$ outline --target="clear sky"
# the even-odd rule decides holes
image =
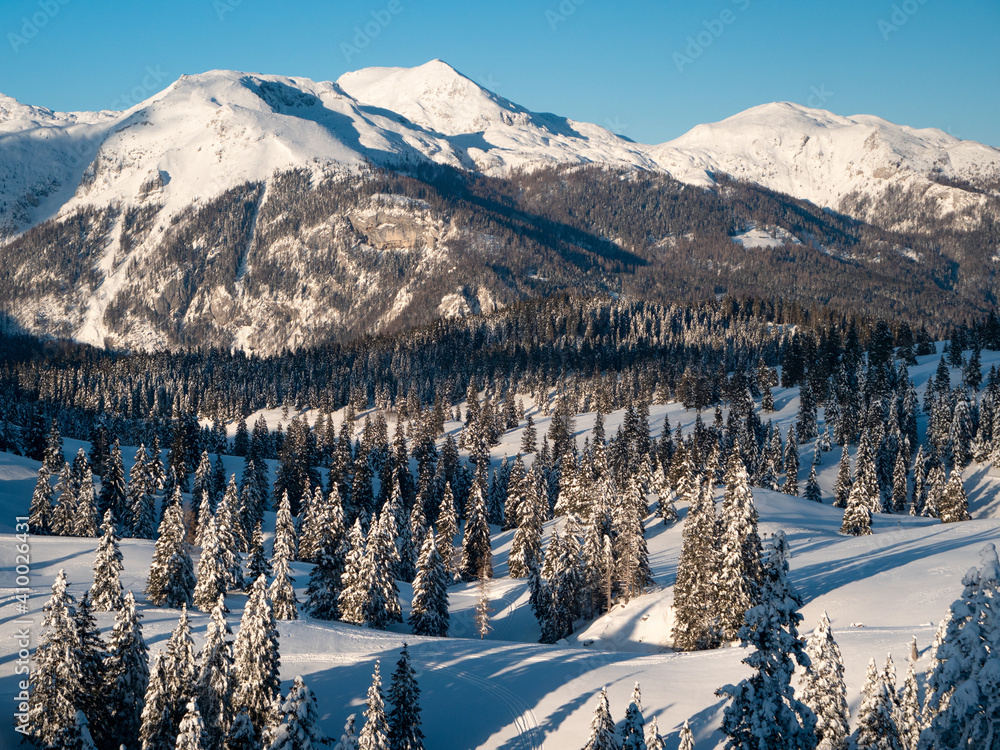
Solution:
[[[781,2],[774,0],[713,0],[707,2],[576,0],[525,0],[448,2],[425,0],[0,0],[0,91],[23,102],[60,110],[124,108],[167,86],[180,75],[221,68],[332,80],[346,71],[371,66],[412,66],[440,57],[477,82],[526,107],[601,124],[638,141],[654,143],[675,138],[697,123],[718,120],[759,103],[787,100],[844,114],[872,113],[914,127],[936,126],[957,136],[1000,146],[1000,3],[994,0],[849,0]]]

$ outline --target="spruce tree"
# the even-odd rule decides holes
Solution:
[[[533,562],[538,562],[541,557],[541,541],[543,514],[540,509],[537,495],[532,488],[526,491],[522,500],[517,506],[517,527],[511,545],[511,549],[508,559],[508,568],[511,578],[519,578],[526,577]]]
[[[110,451],[109,458],[103,474],[101,490],[97,505],[97,511],[100,517],[104,517],[106,512],[110,510],[115,524],[121,526],[128,516],[128,508],[125,476],[119,440],[115,439]]]
[[[456,549],[455,540],[459,530],[457,513],[451,483],[446,482],[439,511],[437,528],[438,550],[445,568],[452,580],[458,575],[461,555],[460,550]]]
[[[682,534],[682,545],[674,588],[674,626],[672,632],[673,646],[676,650],[687,651],[713,648],[718,645],[719,632],[718,609],[719,592],[716,583],[718,554],[718,530],[711,484],[705,477],[689,508]]]
[[[291,506],[287,491],[282,494],[277,510],[275,532],[272,550],[272,562],[281,557],[289,562],[296,559],[296,533],[291,511]]]
[[[810,472],[803,493],[803,498],[810,501],[818,503],[822,503],[822,496],[818,481],[815,462],[810,466]]]
[[[460,569],[463,580],[474,581],[483,573],[488,577],[492,578],[492,552],[489,527],[487,526],[485,500],[481,487],[475,483],[470,499],[469,512],[464,531]]]
[[[342,577],[344,573],[346,557],[342,542],[337,552],[331,552],[327,544],[323,544],[315,556],[315,564],[311,572],[306,592],[305,610],[314,618],[324,620],[334,620],[340,618],[339,603]]]
[[[73,598],[68,592],[65,572],[61,568],[52,587],[52,594],[43,608],[42,629],[34,655],[30,681],[27,722],[30,737],[43,747],[54,745],[62,733],[76,723],[77,699],[81,692],[84,677],[80,654],[81,645],[76,622],[76,611]]]
[[[226,736],[224,748],[228,750],[260,750],[261,742],[250,718],[248,710],[244,707],[237,712]]]
[[[367,540],[361,576],[362,586],[367,586],[363,593],[363,603],[361,609],[364,623],[370,627],[383,629],[389,624],[402,621],[401,609],[398,596],[398,588],[393,573],[396,560],[396,552],[393,529],[395,524],[390,508],[386,506],[371,527]]]
[[[233,686],[231,630],[225,618],[224,598],[220,596],[212,610],[203,647],[200,653],[198,669],[194,690],[198,705],[205,727],[206,748],[221,748],[232,721],[232,708]]]
[[[380,663],[376,659],[371,685],[368,691],[366,708],[364,712],[365,723],[358,739],[359,750],[391,750],[389,742],[389,728],[384,706],[385,702],[380,675]]]
[[[140,732],[140,745],[142,750],[174,750],[176,742],[177,727],[173,722],[173,703],[168,684],[164,664],[165,658],[162,651],[156,651],[150,666],[150,675],[144,699]]]
[[[852,747],[858,750],[903,750],[894,714],[894,691],[887,683],[883,674],[878,670],[875,660],[871,659],[868,666],[866,681],[863,690],[857,725],[852,740]]]
[[[841,533],[847,535],[860,536],[872,534],[872,513],[869,500],[862,494],[860,482],[852,487],[844,513],[841,529]]]
[[[797,435],[794,424],[789,430],[784,455],[784,471],[786,475],[786,479],[782,487],[782,491],[787,494],[794,496],[798,496],[799,490],[798,479],[799,463],[799,457]]]
[[[961,472],[957,466],[952,471],[944,491],[938,504],[938,513],[942,523],[949,523],[970,520],[968,500],[964,487]]]
[[[623,738],[622,745],[622,750],[647,750],[645,739],[645,724],[642,714],[641,693],[639,683],[635,682],[630,703],[627,709],[621,732]]]
[[[233,648],[233,709],[237,711],[244,707],[247,711],[256,733],[259,737],[266,724],[272,703],[279,694],[279,665],[278,636],[275,620],[267,594],[267,581],[262,575],[252,584]]]
[[[205,744],[205,737],[204,724],[195,700],[191,700],[186,706],[185,713],[180,723],[175,746],[176,750],[210,750],[211,746]]]
[[[413,585],[413,596],[409,621],[414,633],[418,635],[443,637],[447,636],[450,616],[448,606],[448,584],[450,579],[440,555],[437,550],[434,532],[430,530],[425,539],[418,562],[417,573]]]
[[[834,639],[827,614],[824,611],[818,624],[806,642],[805,651],[811,663],[800,679],[801,699],[816,715],[817,750],[847,750],[850,733],[849,722],[849,710],[847,705],[843,663],[839,647]]]
[[[156,486],[155,479],[150,470],[152,460],[148,455],[143,444],[136,452],[126,489],[128,508],[124,521],[125,535],[136,538],[153,539],[156,530],[155,517],[155,498]]]
[[[355,520],[348,537],[348,550],[345,560],[344,572],[341,579],[341,588],[338,604],[340,617],[343,621],[362,625],[365,621],[364,609],[371,583],[367,576],[365,541],[360,518]]]
[[[388,717],[388,734],[390,750],[423,750],[424,736],[421,727],[420,690],[417,684],[415,672],[412,666],[407,645],[404,643],[394,672],[392,676],[388,697],[392,707]]]
[[[759,604],[762,573],[760,539],[757,530],[758,515],[753,499],[746,470],[738,451],[734,450],[730,456],[727,467],[725,491],[720,522],[722,529],[718,562],[718,580],[720,633],[723,640],[732,640],[737,637],[747,610]]]
[[[168,691],[172,722],[173,727],[178,727],[185,714],[187,702],[194,697],[194,686],[197,670],[194,645],[190,620],[186,606],[182,606],[179,619],[167,643],[163,664],[165,678]]]
[[[244,589],[247,583],[243,576],[240,552],[249,549],[249,543],[244,531],[242,522],[238,516],[240,502],[233,474],[224,490],[216,507],[214,517],[216,529],[220,567],[225,573],[226,585],[228,589]]]
[[[694,737],[687,720],[686,719],[679,733],[679,739],[678,750],[695,750]]]
[[[834,487],[834,498],[833,507],[840,508],[846,508],[850,492],[853,485],[853,475],[851,470],[850,457],[847,445],[843,444],[842,449],[837,478]]]
[[[100,734],[107,740],[106,744],[111,747],[138,747],[145,693],[149,683],[148,649],[142,634],[140,619],[132,592],[128,591],[124,596],[122,606],[116,613],[108,645],[108,654],[104,664],[106,708],[103,718],[95,717],[95,730],[100,727]]]
[[[146,592],[150,602],[155,605],[176,608],[193,603],[193,594],[196,583],[185,524],[183,520],[179,488],[175,494],[175,501],[168,506],[159,529],[159,537],[156,542],[150,569]]]
[[[51,423],[49,432],[45,440],[44,451],[42,457],[30,456],[36,460],[41,460],[50,473],[54,474],[60,471],[65,461],[66,463],[63,449],[63,441],[58,426],[58,421],[54,418]]]
[[[997,690],[997,677],[1000,673],[1000,627],[995,604],[1000,598],[1000,567],[995,546],[991,542],[980,550],[980,566],[970,569],[963,579],[964,590],[960,598],[952,604],[943,636],[933,653],[935,663],[928,677],[925,704],[927,726],[921,736],[921,746],[935,750],[996,747],[1000,739],[1000,694]]]
[[[616,734],[614,721],[611,716],[606,686],[601,691],[595,711],[590,725],[591,731],[583,750],[619,750],[620,746]]]
[[[34,535],[45,535],[50,533],[52,529],[53,505],[53,487],[50,480],[51,472],[43,462],[39,469],[36,483],[29,508],[29,532]]]
[[[356,714],[350,714],[347,718],[344,729],[339,740],[334,746],[333,750],[359,750],[359,741],[355,727]]]
[[[273,604],[274,616],[276,620],[293,620],[298,619],[298,601],[293,587],[294,579],[290,574],[288,561],[282,557],[277,557],[274,562],[274,578],[269,589],[269,595]]]
[[[474,619],[476,626],[476,631],[483,640],[492,630],[491,620],[490,616],[493,611],[490,605],[489,592],[489,587],[490,577],[487,573],[485,565],[479,576],[477,591],[477,602],[474,613]]]
[[[810,663],[796,630],[801,618],[798,609],[800,602],[787,580],[787,542],[780,530],[773,538],[768,552],[760,604],[746,611],[745,622],[739,633],[742,647],[755,649],[742,661],[753,670],[753,674],[738,684],[724,686],[716,694],[731,699],[725,709],[722,730],[727,737],[726,750],[812,750],[816,745],[815,727],[817,718],[806,705],[796,698],[790,684],[796,661],[801,667]]]
[[[614,506],[612,513],[613,538],[616,564],[616,576],[620,586],[620,593],[626,601],[641,594],[652,581],[648,557],[648,549],[644,535],[644,520],[647,508],[643,490],[634,475],[629,478],[623,497]]]
[[[657,719],[654,715],[650,721],[646,729],[646,742],[647,750],[666,750],[666,744],[664,739],[659,733]]]
[[[247,577],[251,582],[256,580],[261,576],[269,577],[272,573],[272,569],[264,548],[264,541],[261,522],[259,519],[254,528],[249,556],[247,564]]]
[[[903,686],[898,695],[897,700],[898,709],[897,718],[900,739],[903,750],[918,750],[920,734],[922,727],[922,708],[920,702],[920,694],[916,676],[915,663],[917,658],[916,647],[916,637],[913,638],[907,672]]]
[[[319,712],[315,696],[305,683],[301,676],[296,676],[287,696],[278,706],[278,724],[268,732],[271,740],[266,750],[318,750],[329,742],[319,726]]]

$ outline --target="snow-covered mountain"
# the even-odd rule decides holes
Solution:
[[[843,117],[786,103],[763,105],[657,146],[637,144],[602,127],[529,110],[490,92],[438,59],[414,68],[371,68],[343,75],[336,83],[222,70],[182,77],[160,93],[124,112],[59,113],[0,96],[0,268],[0,312],[31,331],[73,336],[93,343],[151,347],[191,344],[198,335],[214,344],[267,351],[307,342],[317,333],[352,335],[455,310],[480,310],[550,290],[617,290],[616,282],[573,259],[619,241],[607,228],[588,229],[586,237],[553,230],[551,217],[525,228],[522,213],[469,221],[485,204],[429,203],[365,180],[372,166],[415,175],[427,163],[507,179],[546,167],[592,165],[713,189],[724,174],[894,230],[913,230],[916,215],[959,229],[975,228],[1000,202],[1000,150],[930,130],[914,130],[870,116]],[[674,247],[692,228],[671,225],[666,232],[649,230],[648,247]],[[713,237],[738,234],[759,218],[735,214],[729,227],[715,228]],[[851,249],[832,249],[803,235],[807,247],[849,258],[861,257]],[[869,257],[892,248],[905,257],[928,257],[886,240]],[[541,246],[572,245],[559,259],[536,248]],[[518,267],[496,259],[498,248],[518,257]],[[552,262],[577,266],[552,280]],[[522,235],[537,243],[527,252],[515,246]],[[935,278],[952,278],[950,271],[927,270]],[[496,224],[510,234],[497,238]]]

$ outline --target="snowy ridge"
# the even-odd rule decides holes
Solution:
[[[713,174],[723,173],[835,209],[851,191],[876,196],[890,184],[914,185],[930,191],[945,213],[981,203],[985,196],[937,183],[930,175],[975,182],[1000,176],[1000,150],[953,137],[937,129],[914,129],[868,115],[847,117],[786,102],[761,105],[716,123],[699,125],[678,139],[654,146],[631,142],[599,126],[528,110],[484,88],[438,59],[414,68],[369,68],[343,75],[336,83],[223,70],[182,77],[163,91],[123,112],[59,113],[0,96],[0,232],[18,232],[39,221],[71,212],[82,205],[132,204],[143,200],[142,186],[161,173],[170,177],[161,194],[169,213],[247,180],[264,180],[283,167],[355,167],[369,161],[390,165],[425,160],[499,175],[513,167],[590,163],[664,171],[688,184],[713,186]]]

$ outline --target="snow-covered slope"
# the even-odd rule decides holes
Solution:
[[[469,748],[582,748],[599,691],[607,686],[614,720],[622,720],[634,682],[641,682],[645,721],[655,717],[669,747],[676,748],[678,728],[690,720],[698,750],[722,748],[724,739],[719,729],[724,702],[714,691],[746,676],[745,651],[736,647],[693,653],[671,653],[672,593],[684,522],[665,528],[651,515],[647,520],[647,538],[655,583],[649,592],[591,622],[556,647],[537,645],[538,629],[530,610],[526,581],[504,577],[512,533],[492,531],[496,578],[490,585],[493,632],[480,641],[472,624],[477,595],[474,583],[449,588],[451,627],[448,639],[415,637],[404,624],[384,633],[342,623],[303,619],[279,624],[282,688],[286,692],[295,675],[303,675],[317,697],[323,731],[337,737],[348,714],[356,712],[361,725],[364,699],[376,658],[387,678],[404,640],[409,644],[422,693],[423,726],[428,746],[450,750]],[[1000,469],[987,465],[971,465],[964,474],[974,520],[946,525],[906,515],[876,515],[873,536],[847,537],[838,533],[843,512],[830,506],[841,449],[823,454],[819,474],[823,504],[755,488],[753,492],[763,535],[784,530],[791,548],[790,579],[804,599],[801,634],[807,634],[826,610],[843,655],[852,719],[856,721],[868,659],[881,663],[891,651],[901,679],[911,636],[917,636],[919,674],[929,665],[936,624],[961,592],[963,574],[979,561],[979,550],[986,543],[1000,543]],[[15,633],[29,620],[33,647],[41,633],[41,610],[58,569],[65,568],[73,596],[79,598],[91,583],[96,539],[33,536],[31,543],[31,592],[27,612],[17,613],[14,583],[4,584],[4,616],[0,622],[0,698],[10,705],[17,692]],[[27,512],[39,463],[0,452],[0,563],[9,573],[18,561],[13,529],[15,518]],[[123,540],[124,568],[122,583],[137,594],[145,639],[153,651],[164,646],[180,612],[148,605],[143,594],[153,547],[152,541]],[[688,433],[697,415],[673,403],[651,407],[651,432],[659,433],[665,416]],[[787,431],[798,411],[798,389],[775,388],[774,423]],[[490,454],[494,466],[519,448],[524,423],[505,434]],[[924,356],[909,372],[919,390],[934,373],[939,355]],[[236,631],[246,598],[235,592],[227,597],[229,623]],[[296,562],[291,566],[301,602],[311,566]],[[204,637],[209,616],[195,610],[190,616],[198,648]],[[577,417],[577,437],[580,444],[593,428],[595,414]],[[14,747],[17,738],[11,721],[0,727],[0,747]],[[613,434],[625,419],[621,410],[606,416],[605,429]],[[525,396],[540,434],[551,423]],[[113,619],[111,613],[96,613],[98,624],[107,638]],[[983,370],[1000,363],[1000,352],[983,352]],[[803,482],[814,445],[801,445]],[[243,459],[225,456],[225,472],[239,472]],[[69,460],[83,443],[66,439],[63,451]],[[411,590],[400,584],[404,617],[408,612]],[[264,412],[271,426],[281,419],[280,408]],[[267,513],[268,537],[274,531],[274,513]],[[133,449],[123,449],[128,470]],[[459,423],[448,422],[445,430],[459,430]],[[922,434],[928,417],[918,418]]]
[[[844,209],[843,199],[853,192],[877,200],[889,187],[927,191],[942,213],[957,212],[983,204],[985,196],[939,183],[940,178],[966,180],[975,183],[1000,176],[1000,150],[979,143],[960,140],[935,128],[917,129],[899,125],[869,114],[846,117],[784,101],[755,107],[716,123],[699,125],[681,137],[653,148],[651,152],[658,164],[680,180],[701,185],[709,174],[721,173],[753,182],[824,207]]]

